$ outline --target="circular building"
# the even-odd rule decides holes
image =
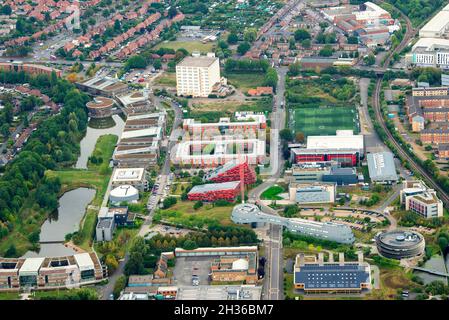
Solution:
[[[389,231],[380,233],[376,236],[376,243],[378,251],[381,255],[388,258],[397,259],[411,258],[420,255],[424,253],[425,247],[425,240],[423,236],[419,233],[414,231],[398,230]]]
[[[95,119],[111,117],[112,115],[112,108],[114,104],[114,100],[104,97],[95,97],[94,99],[86,104],[89,114],[90,117]]]
[[[114,203],[126,202],[130,202],[137,201],[139,198],[139,191],[134,187],[130,185],[121,185],[110,192],[109,200]]]

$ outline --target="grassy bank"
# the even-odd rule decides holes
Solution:
[[[112,170],[108,164],[109,160],[112,156],[114,148],[117,142],[118,137],[114,135],[104,135],[99,138],[96,144],[95,148],[89,161],[87,170],[77,169],[54,171],[47,171],[46,174],[50,176],[57,176],[61,180],[62,188],[64,192],[81,187],[85,187],[92,188],[96,190],[95,198],[90,205],[98,208],[101,204],[105,195]],[[95,227],[98,209],[90,208],[87,211],[82,222],[75,244],[86,250],[90,248]]]
[[[173,206],[167,209],[161,210],[155,214],[154,221],[166,221],[170,223],[182,225],[188,227],[204,227],[211,224],[230,225],[232,224],[230,217],[233,206],[226,206],[220,207],[209,204],[205,204],[197,210],[192,209],[195,203],[196,202],[185,201],[177,203]]]

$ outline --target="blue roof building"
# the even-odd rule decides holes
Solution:
[[[333,262],[333,256],[330,254],[328,262],[324,262],[323,253],[320,253],[318,257],[314,256],[305,256],[302,254],[297,254],[294,270],[294,285],[295,289],[303,291],[307,294],[327,294],[331,293],[352,294],[358,294],[371,289],[371,273],[369,264],[363,261],[363,256],[360,251],[358,261],[345,262],[343,253],[340,253],[338,262]]]

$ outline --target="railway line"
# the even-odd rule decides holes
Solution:
[[[397,141],[389,130],[386,125],[385,119],[381,111],[380,94],[382,87],[383,75],[378,77],[373,97],[373,106],[376,118],[378,122],[385,132],[389,140],[394,146],[403,160],[407,161],[414,171],[418,172],[423,177],[424,177],[427,183],[431,188],[435,189],[443,202],[446,208],[449,208],[449,196],[443,188],[438,185],[422,166],[418,163],[405,151],[403,146]],[[401,43],[388,55],[383,64],[383,67],[387,67],[389,64],[394,54],[400,52],[407,46],[411,39],[415,36],[419,29],[419,27],[413,29],[411,22],[407,16],[406,16],[398,9],[402,17],[406,22],[407,31]]]

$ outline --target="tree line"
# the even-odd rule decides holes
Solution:
[[[85,105],[89,99],[87,95],[78,91],[72,84],[65,80],[57,78],[55,72],[51,76],[43,75],[33,76],[20,72],[0,72],[0,81],[4,83],[13,84],[29,83],[31,87],[39,89],[43,93],[47,95],[55,102],[65,104],[60,113],[43,121],[38,128],[30,137],[27,143],[18,155],[2,169],[4,173],[0,178],[0,239],[14,230],[22,206],[30,194],[34,194],[36,202],[40,208],[51,211],[57,208],[57,196],[60,191],[60,182],[56,179],[45,178],[45,171],[66,165],[76,161],[79,150],[79,141],[84,136],[87,126],[87,114]],[[39,230],[37,224],[35,229]]]

